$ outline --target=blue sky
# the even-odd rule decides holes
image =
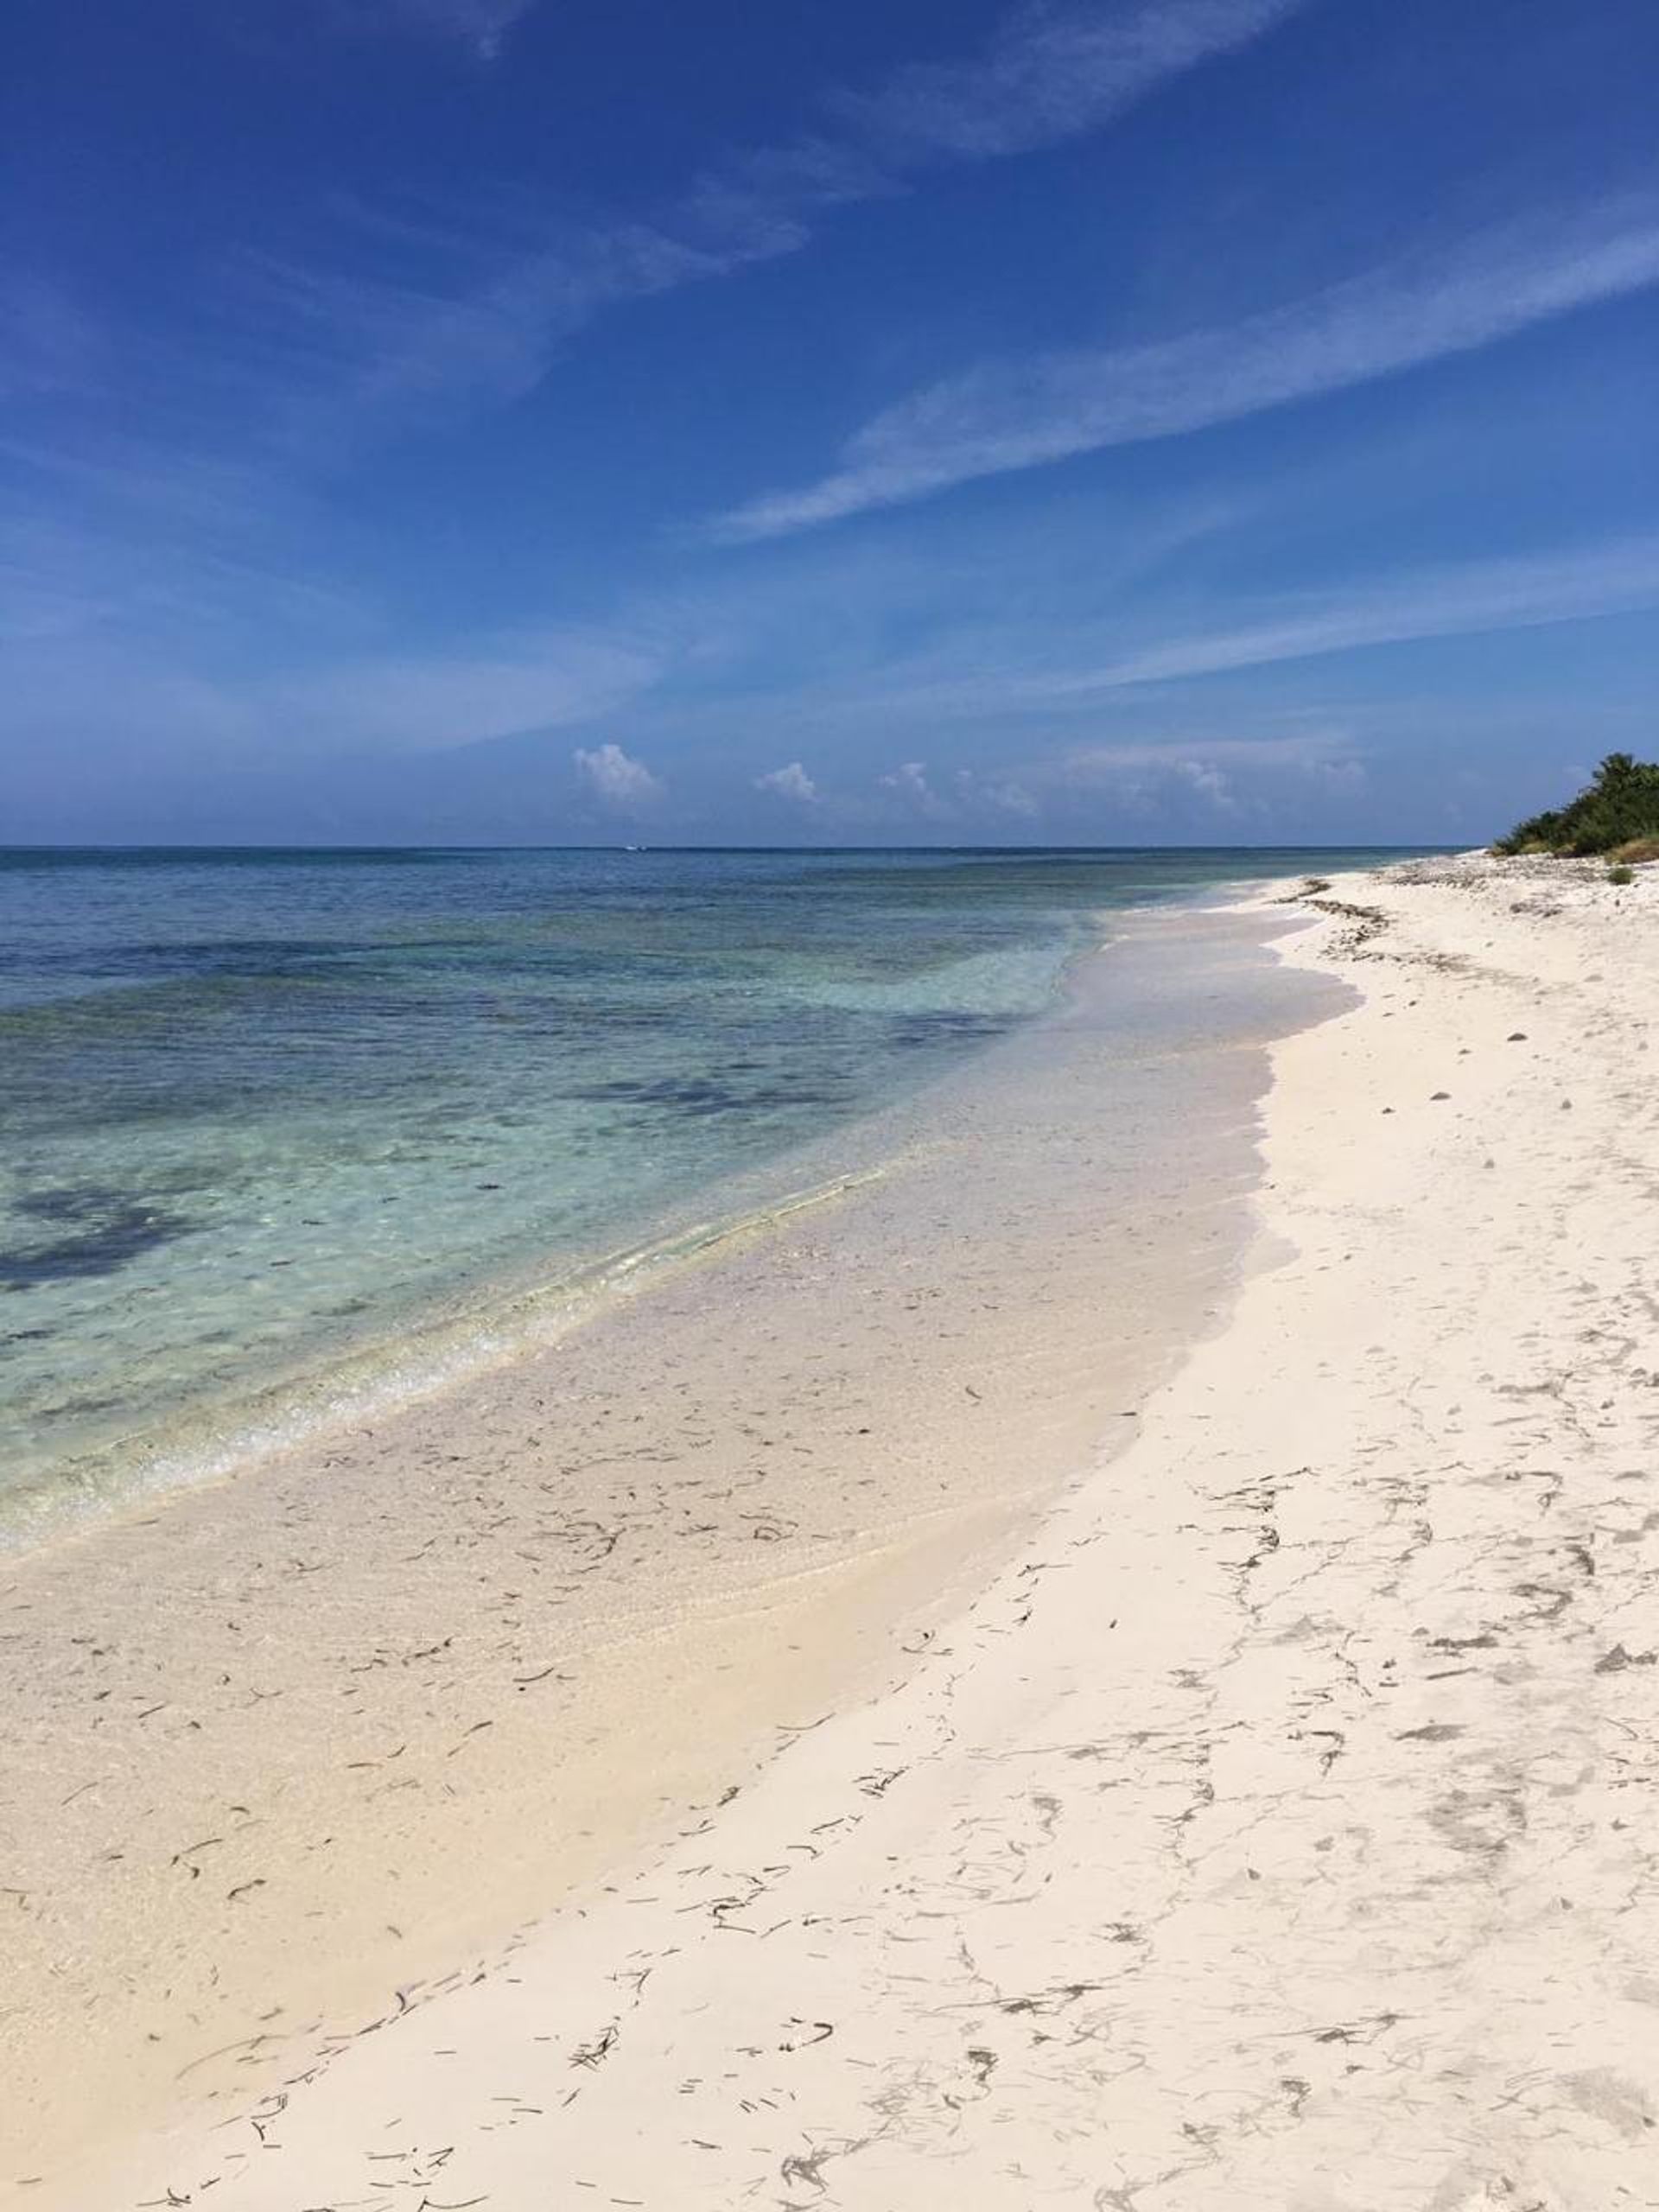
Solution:
[[[1611,747],[1659,753],[1659,163],[1651,123],[1659,21],[1650,0],[13,0],[0,147],[0,840],[503,842],[1474,842],[1556,796]]]

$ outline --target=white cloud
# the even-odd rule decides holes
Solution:
[[[880,779],[882,786],[923,803],[932,799],[933,796],[926,779],[925,762],[909,761],[892,772],[882,775]]]
[[[602,803],[627,811],[654,803],[664,795],[664,785],[642,762],[631,757],[617,743],[607,741],[592,749],[576,748],[573,758],[579,775]]]
[[[849,442],[838,470],[804,488],[764,496],[715,520],[711,535],[728,543],[765,538],[926,496],[958,484],[1097,449],[1174,435],[1358,385],[1440,358],[1482,347],[1554,316],[1659,283],[1659,207],[1649,200],[1605,204],[1542,225],[1516,226],[1467,238],[1452,251],[1414,256],[1231,325],[1138,346],[1051,353],[985,366],[926,388],[872,418]]]
[[[911,760],[877,779],[881,788],[894,794],[908,809],[934,820],[950,819],[957,814],[957,806],[934,789],[928,779],[925,762]]]
[[[753,783],[756,790],[807,805],[816,804],[819,799],[818,789],[798,760],[756,777]]]
[[[1236,804],[1229,776],[1211,760],[1201,759],[1182,759],[1171,764],[1173,772],[1195,793],[1218,809],[1230,810]]]

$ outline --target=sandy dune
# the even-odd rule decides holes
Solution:
[[[931,1642],[903,1688],[819,1721],[694,1834],[539,1928],[479,1974],[407,1993],[388,2017],[245,2114],[136,2145],[108,2185],[70,2197],[46,2183],[18,2201],[112,2206],[518,2208],[1099,2208],[1101,2212],[1591,2212],[1659,2204],[1659,1593],[1658,1116],[1646,1032],[1659,992],[1659,870],[1618,893],[1597,872],[1460,862],[1344,880],[1319,896],[1284,957],[1355,984],[1357,1008],[1274,1047],[1257,1257],[1228,1323],[1147,1406],[1133,1444],[1066,1494],[1015,1566]]]

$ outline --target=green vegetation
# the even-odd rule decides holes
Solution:
[[[1631,883],[1634,880],[1634,869],[1631,866],[1621,864],[1610,868],[1607,873],[1607,880],[1611,885],[1620,887]]]
[[[1492,848],[1499,855],[1542,854],[1573,856],[1606,855],[1621,862],[1659,859],[1659,763],[1640,763],[1628,753],[1614,753],[1601,761],[1594,781],[1562,809],[1541,814],[1519,824]]]

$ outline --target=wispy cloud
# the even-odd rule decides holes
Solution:
[[[1300,597],[1253,621],[1180,636],[1135,650],[1090,671],[1029,678],[1020,688],[1028,702],[1080,703],[1103,692],[1322,656],[1371,646],[1542,626],[1659,607],[1659,537],[1649,535],[1560,554],[1538,555],[1437,569],[1321,598]]]
[[[327,19],[340,28],[361,35],[385,29],[407,30],[457,40],[485,60],[496,59],[509,28],[537,5],[537,0],[321,0]]]
[[[4,547],[30,630],[73,628],[78,596],[87,624],[154,620],[163,586],[182,620],[192,589],[204,609],[252,594],[261,572],[275,574],[273,588],[317,568],[316,541],[328,535],[312,490],[362,445],[435,427],[469,410],[509,404],[533,390],[563,344],[605,311],[800,251],[833,209],[904,190],[923,172],[1052,142],[1097,126],[1169,78],[1256,37],[1313,0],[1100,0],[1017,12],[976,55],[899,72],[869,92],[830,99],[817,129],[715,162],[657,208],[608,219],[549,210],[535,194],[494,183],[441,207],[423,198],[371,206],[338,196],[321,209],[289,209],[279,230],[203,276],[204,310],[184,345],[165,329],[106,326],[25,272],[0,276],[0,302],[15,339],[0,384],[8,414],[0,454],[16,467],[29,526],[10,522]],[[488,44],[526,11],[519,0],[314,0],[310,12],[340,28],[419,28]],[[511,671],[483,688],[493,698],[520,688]],[[85,557],[65,555],[79,529]]]
[[[467,408],[510,403],[536,387],[561,344],[608,308],[726,274],[772,252],[771,243],[732,231],[715,248],[701,245],[643,220],[563,229],[531,251],[514,251],[511,238],[485,219],[458,222],[439,254],[413,238],[401,254],[371,220],[341,226],[332,265],[270,253],[249,254],[230,275],[228,295],[238,308],[239,326],[226,331],[231,380],[240,372],[262,403],[281,446],[302,457],[327,459],[369,436],[427,427]]]
[[[376,432],[432,411],[512,397],[531,387],[572,334],[603,309],[801,251],[829,211],[896,193],[925,171],[1024,152],[1098,129],[1175,77],[1245,46],[1313,3],[1305,0],[1085,0],[1085,4],[1019,9],[977,54],[899,72],[872,91],[830,96],[819,128],[714,162],[670,201],[637,215],[582,223],[542,218],[539,238],[518,215],[493,240],[483,224],[455,225],[448,267],[422,266],[417,276],[371,276],[360,264],[268,263],[260,277],[273,362],[313,389],[326,378],[351,426]],[[399,16],[474,25],[493,38],[522,8],[504,0],[395,0]],[[476,259],[467,268],[467,234]]]
[[[982,54],[970,60],[910,67],[872,94],[844,96],[832,104],[851,137],[906,167],[933,161],[982,159],[1027,151],[1097,128],[1179,74],[1255,41],[1306,3],[1306,0],[1139,0],[1139,4],[1071,7],[1027,5],[1011,16]]]
[[[1196,689],[1206,678],[1436,639],[1511,632],[1659,608],[1659,537],[1651,534],[1497,557],[1356,574],[1319,589],[1222,594],[1208,624],[1196,620],[1185,585],[1160,577],[1068,602],[1065,587],[1076,559],[1062,557],[1051,589],[1021,598],[1032,557],[1022,542],[970,588],[963,577],[947,604],[926,598],[927,561],[908,579],[887,559],[863,585],[824,540],[788,598],[752,602],[739,590],[723,612],[713,595],[654,611],[648,629],[681,639],[677,666],[702,665],[715,639],[727,683],[708,702],[686,695],[671,675],[631,713],[631,722],[665,745],[767,744],[780,722],[836,758],[864,756],[884,738],[893,748],[875,775],[883,805],[918,812],[943,802],[1018,813],[1042,780],[1034,756],[1076,758],[1077,733],[1113,727],[1158,740],[1159,756],[1210,760],[1209,737],[1267,716],[1271,732],[1250,737],[1252,767],[1328,753],[1328,732],[1313,741],[1296,721],[1295,694],[1268,683]],[[827,575],[836,576],[848,624],[779,685],[754,677],[772,664],[779,638],[795,639],[799,607],[823,600]],[[1397,690],[1401,676],[1376,670],[1360,677],[1359,692]],[[1028,751],[986,760],[1008,731],[1020,732]],[[942,745],[955,760],[936,772],[922,756]],[[893,651],[894,607],[905,609],[906,643]],[[964,752],[975,772],[971,793],[959,772]]]
[[[24,519],[15,506],[0,550],[15,585],[10,625],[35,633],[187,620],[193,593],[203,615],[257,597],[262,575],[297,608],[330,534],[315,490],[362,447],[438,427],[468,411],[510,404],[532,391],[573,336],[604,312],[801,251],[835,209],[903,191],[925,172],[1053,142],[1098,126],[1165,80],[1256,37],[1313,0],[1086,0],[1015,12],[978,54],[898,73],[870,90],[824,100],[815,128],[715,161],[656,207],[609,217],[549,208],[541,194],[493,181],[441,206],[426,198],[289,206],[273,229],[200,277],[204,308],[184,343],[164,327],[106,322],[26,273],[0,274],[0,302],[14,340],[0,378],[6,417],[0,454],[17,469]],[[362,35],[416,30],[492,51],[535,0],[306,0],[305,19]],[[484,672],[480,696],[500,700],[537,688],[510,668]]]
[[[764,496],[717,519],[710,534],[728,543],[766,538],[924,497],[964,482],[1099,449],[1171,436],[1359,385],[1431,361],[1487,346],[1551,318],[1659,283],[1659,206],[1649,200],[1605,202],[1565,219],[1484,232],[1447,250],[1404,258],[1304,299],[1229,325],[1137,346],[1050,353],[981,368],[928,387],[874,417],[850,441],[837,470],[807,487]]]
[[[0,321],[6,332],[5,350],[0,359],[0,403],[74,387],[96,368],[103,368],[101,334],[92,321],[55,286],[30,270],[0,269]]]
[[[1134,739],[1084,744],[1070,748],[1039,767],[1039,779],[1064,787],[1082,787],[1151,772],[1171,775],[1216,800],[1224,799],[1236,779],[1256,771],[1350,778],[1362,772],[1351,734],[1343,728],[1317,728],[1311,729],[1274,729],[1271,734],[1230,736],[1178,732],[1159,740]]]
[[[200,569],[162,572],[144,604],[92,599],[98,581],[72,562],[57,589],[38,564],[16,569],[0,538],[0,639],[6,646],[11,719],[44,748],[59,729],[75,731],[78,743],[134,748],[134,758],[200,758],[218,773],[265,760],[297,775],[354,760],[386,766],[516,736],[593,732],[653,693],[672,666],[673,642],[621,630],[556,628],[490,634],[396,651],[365,649],[365,609],[347,597],[336,603],[295,605],[276,580],[259,579],[251,601],[282,632],[292,657],[276,668],[247,668],[248,602],[204,607],[208,582]],[[612,762],[602,747],[588,785],[614,798],[627,791],[629,761]]]
[[[659,672],[657,659],[643,645],[597,634],[551,631],[532,637],[480,641],[453,655],[385,656],[343,662],[315,676],[282,678],[266,690],[264,702],[297,735],[349,734],[355,741],[406,754],[522,732],[588,724],[630,702],[652,685]]]

